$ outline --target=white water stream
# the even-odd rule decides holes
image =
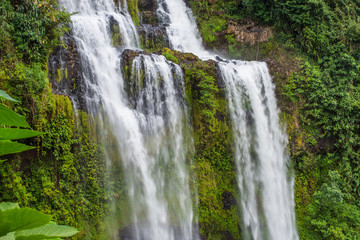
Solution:
[[[287,163],[288,157],[286,152],[287,136],[279,125],[278,111],[274,94],[274,88],[266,64],[262,62],[252,62],[233,61],[218,63],[222,77],[225,81],[230,112],[232,120],[235,143],[235,161],[238,171],[238,183],[241,195],[242,212],[246,235],[247,239],[255,239],[289,240],[298,239],[295,224],[293,190],[293,178],[287,175],[288,171]]]
[[[279,114],[274,93],[274,86],[271,81],[271,77],[265,63],[257,62],[229,61],[219,61],[218,65],[220,74],[226,86],[230,112],[232,120],[235,148],[235,162],[237,169],[245,236],[248,240],[298,240],[298,235],[296,230],[293,191],[293,179],[287,166],[288,156],[286,151],[287,141],[287,136],[284,128],[279,125]],[[191,10],[187,8],[183,0],[158,0],[159,5],[158,14],[163,21],[168,21],[167,31],[169,36],[170,44],[174,49],[193,53],[204,59],[216,57],[204,50]]]
[[[130,97],[125,88],[126,83],[121,73],[121,61],[119,56],[125,48],[136,48],[139,44],[137,32],[125,5],[116,7],[113,0],[61,0],[60,4],[69,12],[78,12],[71,17],[72,23],[71,31],[76,42],[81,60],[88,98],[87,105],[91,113],[103,109],[106,121],[109,125],[107,129],[116,140],[112,143],[118,150],[119,157],[109,153],[113,158],[109,162],[120,161],[123,167],[126,178],[126,186],[131,214],[127,232],[122,235],[122,239],[143,240],[187,240],[192,239],[193,229],[192,220],[193,216],[187,169],[185,165],[185,160],[192,143],[185,104],[183,104],[183,77],[180,67],[168,61],[162,56],[150,55],[140,55],[133,60],[132,67],[132,77],[126,81],[133,81]],[[119,26],[123,44],[120,49],[113,47],[111,29],[110,25],[115,23]],[[133,100],[131,105],[129,97]]]
[[[166,29],[169,39],[171,48],[179,51],[190,52],[194,54],[203,58],[212,58],[213,56],[204,48],[200,34],[197,28],[196,23],[192,11],[188,8],[183,0],[158,0],[158,7],[157,14],[163,24],[168,24],[168,27]]]

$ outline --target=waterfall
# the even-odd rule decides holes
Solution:
[[[293,190],[293,177],[288,175],[289,170],[287,166],[288,156],[286,152],[287,138],[285,131],[279,124],[279,114],[274,93],[274,86],[265,63],[257,62],[229,61],[217,61],[219,72],[226,86],[227,96],[232,121],[235,146],[235,162],[238,173],[238,181],[245,235],[246,239],[257,240],[267,239],[274,240],[298,240],[295,221]],[[158,14],[168,25],[167,29],[171,46],[178,50],[194,52],[204,59],[216,58],[204,50],[191,12],[182,0],[158,0],[159,5]]]
[[[93,114],[103,111],[101,119],[104,126],[103,137],[108,138],[115,153],[108,153],[109,163],[120,162],[124,172],[118,174],[125,176],[128,211],[127,228],[121,234],[121,239],[150,240],[187,240],[197,238],[192,222],[193,214],[188,172],[185,164],[192,146],[191,130],[188,123],[187,109],[184,100],[184,81],[181,67],[168,61],[162,56],[137,52],[131,63],[130,77],[123,75],[121,67],[123,63],[121,57],[126,48],[136,50],[139,46],[139,39],[136,28],[127,9],[126,1],[100,0],[60,0],[60,4],[69,12],[76,12],[72,17],[71,33],[76,42],[80,58],[88,111]],[[287,137],[284,130],[279,124],[279,111],[276,105],[273,85],[265,63],[236,61],[217,61],[217,68],[226,88],[232,122],[235,147],[235,163],[237,167],[240,198],[245,235],[247,239],[294,240],[298,239],[295,224],[293,190],[293,179],[287,168],[288,156],[286,152]],[[157,14],[166,28],[171,48],[182,51],[192,52],[204,59],[216,59],[214,55],[205,50],[191,11],[182,0],[159,0]]]
[[[185,163],[189,150],[193,146],[189,127],[186,107],[183,100],[184,91],[182,70],[179,66],[167,61],[163,56],[140,54],[132,60],[131,78],[125,81],[121,69],[121,55],[125,48],[136,49],[139,44],[137,32],[125,5],[121,5],[121,1],[116,6],[113,0],[61,0],[60,4],[69,12],[76,12],[71,18],[72,22],[71,31],[76,43],[81,60],[83,77],[86,86],[87,110],[95,115],[99,110],[103,110],[103,135],[111,145],[109,148],[115,148],[115,153],[109,153],[110,162],[121,162],[123,173],[118,173],[125,175],[126,189],[130,215],[127,230],[121,234],[121,239],[144,240],[174,239],[185,240],[192,239],[192,222],[193,214],[187,169]],[[112,28],[119,29],[120,46],[114,47]]]
[[[235,143],[235,161],[238,171],[238,184],[240,189],[243,218],[247,239],[262,239],[285,240],[297,239],[295,224],[293,190],[293,178],[287,176],[287,163],[288,157],[286,153],[287,137],[283,130],[279,125],[279,112],[277,108],[273,85],[265,63],[259,62],[230,61],[232,62],[218,62],[221,75],[225,82],[226,86],[230,112],[232,120]]]
[[[182,71],[180,67],[167,61],[164,56],[150,55],[140,55],[133,60],[132,69],[132,76],[130,90],[134,110],[142,136],[142,142],[136,144],[141,148],[145,145],[145,149],[138,149],[139,152],[146,151],[144,156],[129,157],[124,161],[134,216],[142,218],[139,223],[134,229],[139,229],[123,239],[192,239],[192,210],[190,192],[188,186],[188,179],[185,164],[187,149],[185,139],[189,133],[186,132],[186,108],[183,102],[179,101],[183,96],[183,80]],[[145,212],[146,217],[142,216]]]
[[[206,51],[204,47],[191,10],[187,7],[184,1],[180,0],[175,0],[171,1],[167,0],[158,0],[158,7],[157,14],[163,24],[167,24],[168,26],[166,29],[170,43],[172,49],[181,51],[190,52],[196,55],[203,57],[211,58],[211,55]]]

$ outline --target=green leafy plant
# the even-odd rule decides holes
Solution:
[[[76,229],[71,227],[58,225],[55,223],[50,221],[52,217],[34,209],[28,208],[24,208],[20,209],[19,204],[7,202],[2,202],[0,205],[0,240],[24,240],[59,239],[63,237],[69,237],[74,235],[79,231]],[[0,156],[10,154],[17,153],[35,148],[33,147],[11,141],[15,140],[33,137],[44,134],[42,132],[32,131],[29,126],[24,117],[19,115],[10,109],[3,105],[0,105]],[[3,99],[15,102],[18,102],[10,96],[5,91],[0,90],[0,99]]]
[[[12,141],[22,139],[29,138],[41,135],[44,133],[31,130],[29,124],[26,122],[25,117],[19,115],[4,105],[0,105],[0,156],[10,154],[17,153],[35,148],[21,143],[16,142]],[[3,99],[11,101],[18,101],[11,97],[5,92],[0,90],[0,99]]]
[[[64,237],[70,237],[76,234],[78,230],[74,228],[66,226],[58,225],[55,223],[50,221],[52,217],[34,209],[28,208],[20,208],[18,204],[14,203],[4,202],[0,204],[0,240],[33,240],[52,239],[56,240],[60,239]]]

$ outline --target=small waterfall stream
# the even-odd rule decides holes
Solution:
[[[179,51],[190,52],[194,54],[203,58],[213,58],[213,56],[204,48],[200,34],[197,28],[196,23],[192,11],[188,8],[183,0],[158,0],[158,7],[157,14],[160,19],[162,23],[167,25],[166,30],[169,40],[171,48]]]
[[[192,239],[193,229],[192,220],[193,216],[187,169],[185,163],[188,152],[192,145],[186,107],[183,101],[184,89],[182,72],[180,67],[166,60],[164,56],[150,55],[140,55],[133,59],[131,79],[124,80],[121,69],[121,54],[125,48],[136,49],[139,44],[138,34],[125,5],[116,6],[113,0],[61,0],[60,4],[69,12],[78,12],[71,17],[72,23],[71,30],[76,42],[82,65],[83,75],[86,87],[87,107],[90,112],[95,113],[102,109],[104,113],[103,123],[111,134],[103,133],[105,138],[115,138],[111,145],[117,149],[116,154],[107,154],[112,157],[109,162],[120,161],[123,167],[130,210],[130,225],[125,233],[121,234],[121,239],[143,240],[176,239],[185,240]],[[114,48],[111,30],[111,24],[116,24],[121,34],[121,46]],[[130,81],[132,83],[130,87],[125,84]],[[114,233],[114,238],[119,237]]]
[[[222,77],[225,81],[230,112],[231,113],[235,143],[235,161],[238,171],[238,183],[241,195],[242,212],[246,235],[247,239],[256,239],[289,240],[298,238],[295,225],[293,189],[293,178],[287,176],[287,161],[288,157],[286,153],[287,137],[283,130],[279,125],[279,112],[277,108],[273,85],[266,64],[262,62],[229,61],[218,63]]]

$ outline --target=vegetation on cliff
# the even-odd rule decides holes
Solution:
[[[360,89],[359,85],[360,55],[360,5],[358,1],[292,0],[191,0],[190,4],[196,16],[200,31],[207,47],[234,58],[267,61],[277,87],[276,91],[282,112],[282,119],[287,123],[290,143],[291,162],[295,170],[295,196],[298,228],[300,239],[358,239],[360,235]],[[18,202],[22,206],[35,208],[47,214],[52,214],[57,222],[80,228],[77,239],[99,239],[108,237],[103,234],[102,225],[110,198],[118,198],[124,187],[123,182],[113,183],[113,191],[106,194],[105,158],[103,150],[97,141],[95,129],[89,122],[89,117],[83,110],[75,113],[68,97],[53,94],[47,75],[58,73],[59,83],[63,75],[67,75],[67,69],[55,69],[53,73],[48,73],[47,62],[51,50],[60,45],[68,46],[58,38],[68,30],[69,14],[57,8],[56,1],[2,0],[0,4],[0,89],[4,89],[19,102],[5,103],[14,111],[25,116],[32,129],[48,133],[20,142],[39,148],[14,156],[7,156],[0,169],[0,201]],[[155,26],[140,27],[144,47],[151,51],[158,51],[169,60],[182,66],[185,74],[186,99],[191,111],[196,151],[191,169],[194,184],[198,192],[198,217],[201,235],[207,239],[242,239],[238,206],[236,202],[236,179],[232,157],[231,128],[225,96],[217,75],[214,62],[203,62],[193,55],[164,49],[167,44],[164,28],[156,26],[156,1],[128,1],[129,11],[137,25],[144,21]],[[122,167],[117,166],[113,174]]]
[[[360,6],[358,1],[305,1],[301,0],[281,1],[265,1],[261,0],[249,1],[215,1],[193,0],[191,4],[196,14],[200,29],[207,44],[221,51],[226,51],[231,56],[248,59],[263,59],[269,62],[269,66],[275,78],[279,103],[284,112],[284,118],[287,122],[290,141],[291,159],[295,169],[296,181],[296,206],[300,239],[357,239],[360,235],[359,167],[360,109],[360,88],[359,83],[360,57],[359,53],[360,43]],[[275,32],[274,38],[264,43],[258,40],[255,45],[238,41],[234,33],[229,30],[234,21],[249,30],[248,21],[257,22],[264,31],[265,26],[270,26]],[[296,59],[294,66],[287,66],[282,59]],[[266,51],[276,46],[276,50]],[[272,65],[283,65],[278,68]]]
[[[6,155],[1,158],[8,160],[0,165],[0,201],[16,202],[23,207],[30,207],[35,208],[46,214],[51,214],[57,223],[76,227],[81,231],[74,239],[83,239],[87,238],[100,239],[105,235],[99,234],[105,213],[105,201],[104,170],[105,162],[102,149],[96,141],[95,134],[92,127],[89,127],[86,113],[78,111],[76,119],[69,97],[52,94],[51,85],[48,80],[47,61],[49,55],[53,48],[62,44],[59,39],[68,29],[69,14],[58,8],[56,1],[30,1],[2,0],[0,4],[0,87],[18,101],[5,104],[19,114],[26,116],[27,121],[32,129],[47,133],[29,140],[20,140],[20,142],[37,148],[17,155]]]

